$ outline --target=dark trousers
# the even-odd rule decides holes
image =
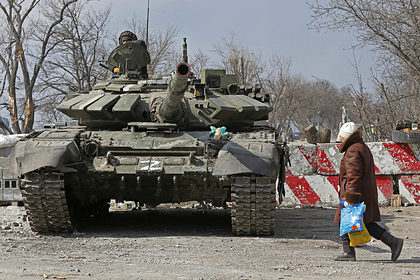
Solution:
[[[370,235],[379,240],[380,239],[382,235],[386,230],[374,222],[366,224],[365,225]],[[344,241],[349,241],[349,238],[348,234],[345,234],[341,236],[341,240]]]

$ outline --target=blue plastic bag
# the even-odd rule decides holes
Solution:
[[[343,235],[347,233],[364,230],[363,229],[363,214],[365,210],[365,206],[364,202],[357,204],[344,206],[346,207],[341,210],[340,231],[340,235]]]

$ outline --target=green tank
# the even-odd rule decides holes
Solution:
[[[69,93],[67,100],[56,108],[78,122],[75,126],[56,125],[30,134],[16,144],[12,152],[10,169],[20,178],[20,187],[32,230],[36,232],[68,232],[93,216],[100,216],[107,213],[110,199],[138,201],[140,205],[153,207],[163,203],[178,203],[188,201],[196,201],[231,210],[232,233],[239,235],[273,235],[275,225],[276,190],[282,198],[284,177],[284,143],[275,130],[265,124],[271,108],[259,85],[238,85],[236,77],[222,69],[204,69],[201,73],[201,79],[196,79],[192,73],[188,61],[185,38],[183,60],[172,75],[148,76],[146,67],[151,61],[143,41],[132,41],[117,47],[110,55],[104,66],[113,72],[112,77],[95,85],[91,91]]]

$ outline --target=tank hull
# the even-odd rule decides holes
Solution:
[[[196,78],[187,62],[186,42],[184,39],[184,53],[183,60],[171,75],[148,75],[146,66],[150,59],[146,46],[140,41],[123,44],[114,49],[104,66],[113,72],[110,78],[98,83],[88,92],[69,92],[67,100],[56,107],[58,111],[77,121],[78,126],[57,128],[32,133],[14,147],[10,160],[10,169],[22,180],[20,186],[32,229],[41,232],[68,231],[92,216],[106,215],[110,200],[129,200],[152,207],[162,203],[177,203],[193,200],[231,209],[232,233],[239,235],[269,235],[274,233],[274,215],[277,190],[280,197],[283,192],[284,172],[284,144],[276,131],[267,125],[268,114],[273,110],[269,103],[271,94],[262,92],[262,85],[238,85],[236,75],[227,73],[226,69],[201,69],[201,79]]]
[[[232,207],[232,229],[235,234],[246,235],[254,234],[265,235],[274,233],[274,215],[275,207],[276,187],[275,183],[279,173],[280,166],[278,149],[275,143],[266,140],[272,136],[273,132],[257,132],[264,137],[258,139],[251,133],[237,133],[227,142],[210,140],[208,131],[139,131],[91,131],[79,128],[44,131],[36,136],[18,143],[12,153],[14,160],[13,169],[22,180],[21,188],[32,229],[39,232],[55,232],[70,231],[92,216],[106,214],[108,202],[112,199],[119,201],[130,200],[135,201],[144,206],[154,207],[162,203],[178,203],[188,201],[197,201],[209,203],[217,207]],[[261,201],[259,213],[267,218],[266,225],[253,225],[245,226],[247,222],[240,222],[241,216],[246,216],[256,199]],[[43,208],[39,204],[39,199],[45,201]],[[45,155],[49,155],[50,159],[45,159]]]

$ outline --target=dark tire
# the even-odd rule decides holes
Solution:
[[[411,131],[407,132],[405,132],[402,130],[395,130],[397,131],[392,131],[392,141],[396,143],[420,143],[420,131],[418,132]]]

